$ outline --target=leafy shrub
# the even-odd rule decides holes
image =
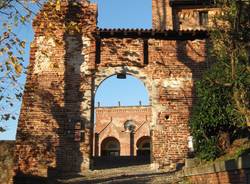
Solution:
[[[190,122],[191,131],[195,141],[194,145],[197,153],[200,158],[207,160],[211,160],[216,158],[220,155],[225,151],[220,147],[219,140],[220,136],[224,133],[228,133],[231,141],[241,136],[242,132],[246,130],[243,117],[236,111],[231,97],[232,93],[232,89],[230,86],[225,88],[224,84],[230,79],[227,78],[228,69],[221,63],[217,63],[208,71],[204,74],[203,79],[196,83],[196,91],[198,99],[194,108],[192,116]],[[221,84],[217,83],[217,79],[220,79]]]

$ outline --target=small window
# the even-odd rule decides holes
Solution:
[[[201,11],[203,12],[199,12],[199,25],[202,26],[207,26],[208,24],[208,12],[206,11]]]

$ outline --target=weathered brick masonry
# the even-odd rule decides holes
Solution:
[[[56,171],[79,172],[89,169],[91,156],[93,155],[94,95],[97,88],[103,80],[112,75],[121,73],[132,75],[143,81],[148,90],[152,112],[150,123],[151,139],[152,143],[151,158],[152,166],[163,167],[178,162],[183,162],[188,153],[187,140],[189,133],[188,122],[194,100],[194,81],[199,78],[208,64],[206,54],[206,39],[207,35],[205,31],[139,30],[104,30],[96,28],[96,5],[92,4],[85,0],[78,4],[69,3],[65,0],[61,4],[60,10],[54,4],[46,4],[34,21],[33,25],[36,37],[31,45],[30,62],[17,133],[16,156],[16,172],[24,174],[39,176],[46,176]],[[153,0],[153,15],[156,10],[155,5],[156,0]],[[154,25],[159,20],[153,19]],[[168,3],[166,9],[171,9]],[[160,14],[161,17],[168,14]]]
[[[182,161],[185,157],[187,153],[187,138],[189,135],[188,124],[188,120],[193,101],[193,83],[200,75],[205,66],[206,40],[182,41],[170,40],[148,39],[148,64],[144,64],[144,42],[143,38],[103,38],[101,48],[101,61],[95,74],[96,78],[96,83],[98,84],[107,77],[116,73],[128,73],[142,80],[148,90],[152,109],[151,129],[153,134],[152,137],[152,158],[154,162],[162,165],[168,165],[172,162]]]
[[[219,9],[214,6],[213,0],[172,0],[174,1],[168,0],[152,0],[152,6],[153,28],[162,30],[167,29],[182,30],[186,30],[205,29],[213,24],[213,16],[219,13]],[[201,24],[202,19],[201,14],[203,13],[207,14],[207,24]]]
[[[233,159],[222,161],[215,161],[215,162],[204,165],[199,165],[196,167],[186,167],[184,170],[184,174],[187,180],[193,184],[249,184],[250,182],[250,155],[246,155]]]
[[[91,151],[91,104],[91,89],[93,76],[90,70],[95,68],[95,39],[92,34],[96,28],[96,5],[90,4],[83,0],[81,6],[70,4],[65,1],[61,5],[61,9],[57,12],[54,4],[46,4],[36,17],[33,23],[35,38],[31,45],[30,58],[30,62],[23,100],[22,108],[19,120],[17,133],[16,156],[16,160],[17,166],[16,171],[21,173],[42,176],[46,176],[50,170],[79,171],[89,168],[89,162]],[[84,141],[74,141],[75,127],[77,123],[81,123],[81,128],[84,132]],[[74,26],[74,22],[79,25],[80,31],[72,29],[66,31],[66,27]]]
[[[215,172],[201,175],[197,175],[189,177],[189,181],[193,184],[249,184],[250,174],[250,170],[248,169],[240,169],[242,170],[237,170],[221,172]]]

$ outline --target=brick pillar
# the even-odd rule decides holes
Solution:
[[[130,134],[130,156],[134,156],[134,131],[131,131]]]
[[[95,133],[95,156],[100,156],[99,153],[99,134],[97,133]]]

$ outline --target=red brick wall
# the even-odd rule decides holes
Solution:
[[[206,58],[206,40],[182,41],[174,41],[149,39],[149,64],[144,64],[142,60],[142,54],[143,42],[141,38],[136,39],[124,38],[126,39],[110,38],[101,39],[101,62],[97,66],[97,70],[95,74],[95,82],[96,88],[104,80],[108,77],[117,73],[124,72],[140,79],[148,90],[152,112],[152,116],[150,129],[152,133],[152,162],[162,167],[167,166],[174,162],[183,162],[188,152],[187,144],[187,140],[189,133],[188,121],[190,116],[192,106],[195,98],[194,93],[194,81],[200,77],[203,70],[207,67]],[[169,115],[169,118],[164,118]]]
[[[130,141],[130,132],[124,130],[124,123],[128,120],[132,120],[136,127],[134,131],[134,155],[136,155],[137,146],[136,145],[139,139],[146,136],[150,136],[150,130],[151,112],[151,108],[146,106],[135,106],[133,107],[108,107],[96,108],[96,114],[95,133],[99,133],[99,145],[95,145],[96,148],[98,146],[99,150],[98,154],[96,153],[94,154],[100,156],[101,145],[104,139],[109,137],[113,137],[117,139],[120,143],[120,156],[131,156]]]
[[[96,27],[96,6],[83,0],[81,6],[71,6],[64,0],[61,4],[61,9],[56,11],[55,5],[49,3],[44,6],[42,10],[36,17],[33,23],[35,38],[31,45],[30,60],[19,121],[18,126],[15,156],[16,172],[28,175],[47,176],[50,170],[69,171],[80,171],[89,168],[89,161],[91,154],[91,142],[90,109],[89,104],[91,91],[91,76],[87,75],[89,71],[88,69],[94,66],[95,41],[92,33]],[[83,141],[74,141],[75,123],[80,123],[84,132]],[[79,27],[77,32],[71,25],[72,21],[78,22]],[[88,98],[89,100],[83,101],[84,98]]]
[[[219,12],[218,8],[212,7],[214,6],[204,5],[192,5],[183,5],[171,6],[170,4],[170,0],[152,0],[152,24],[154,29],[163,29],[161,30],[168,29],[184,30],[191,29],[206,29],[206,26],[200,26],[199,23],[199,12],[203,11],[207,11],[208,12],[208,16],[209,22],[208,26],[212,26],[212,20],[214,15]]]
[[[192,176],[188,177],[189,181],[193,184],[248,184],[250,181],[250,170],[245,169],[247,170],[240,169],[242,170],[237,170],[221,172],[206,174]]]
[[[194,29],[205,29],[213,25],[213,18],[218,12],[219,14],[219,9],[217,8],[206,6],[201,6],[187,7],[183,6],[185,7],[180,7],[176,8],[173,10],[174,14],[174,28],[178,30],[179,29],[183,30]],[[199,12],[207,12],[208,14],[208,24],[204,26],[200,25],[199,22]]]

